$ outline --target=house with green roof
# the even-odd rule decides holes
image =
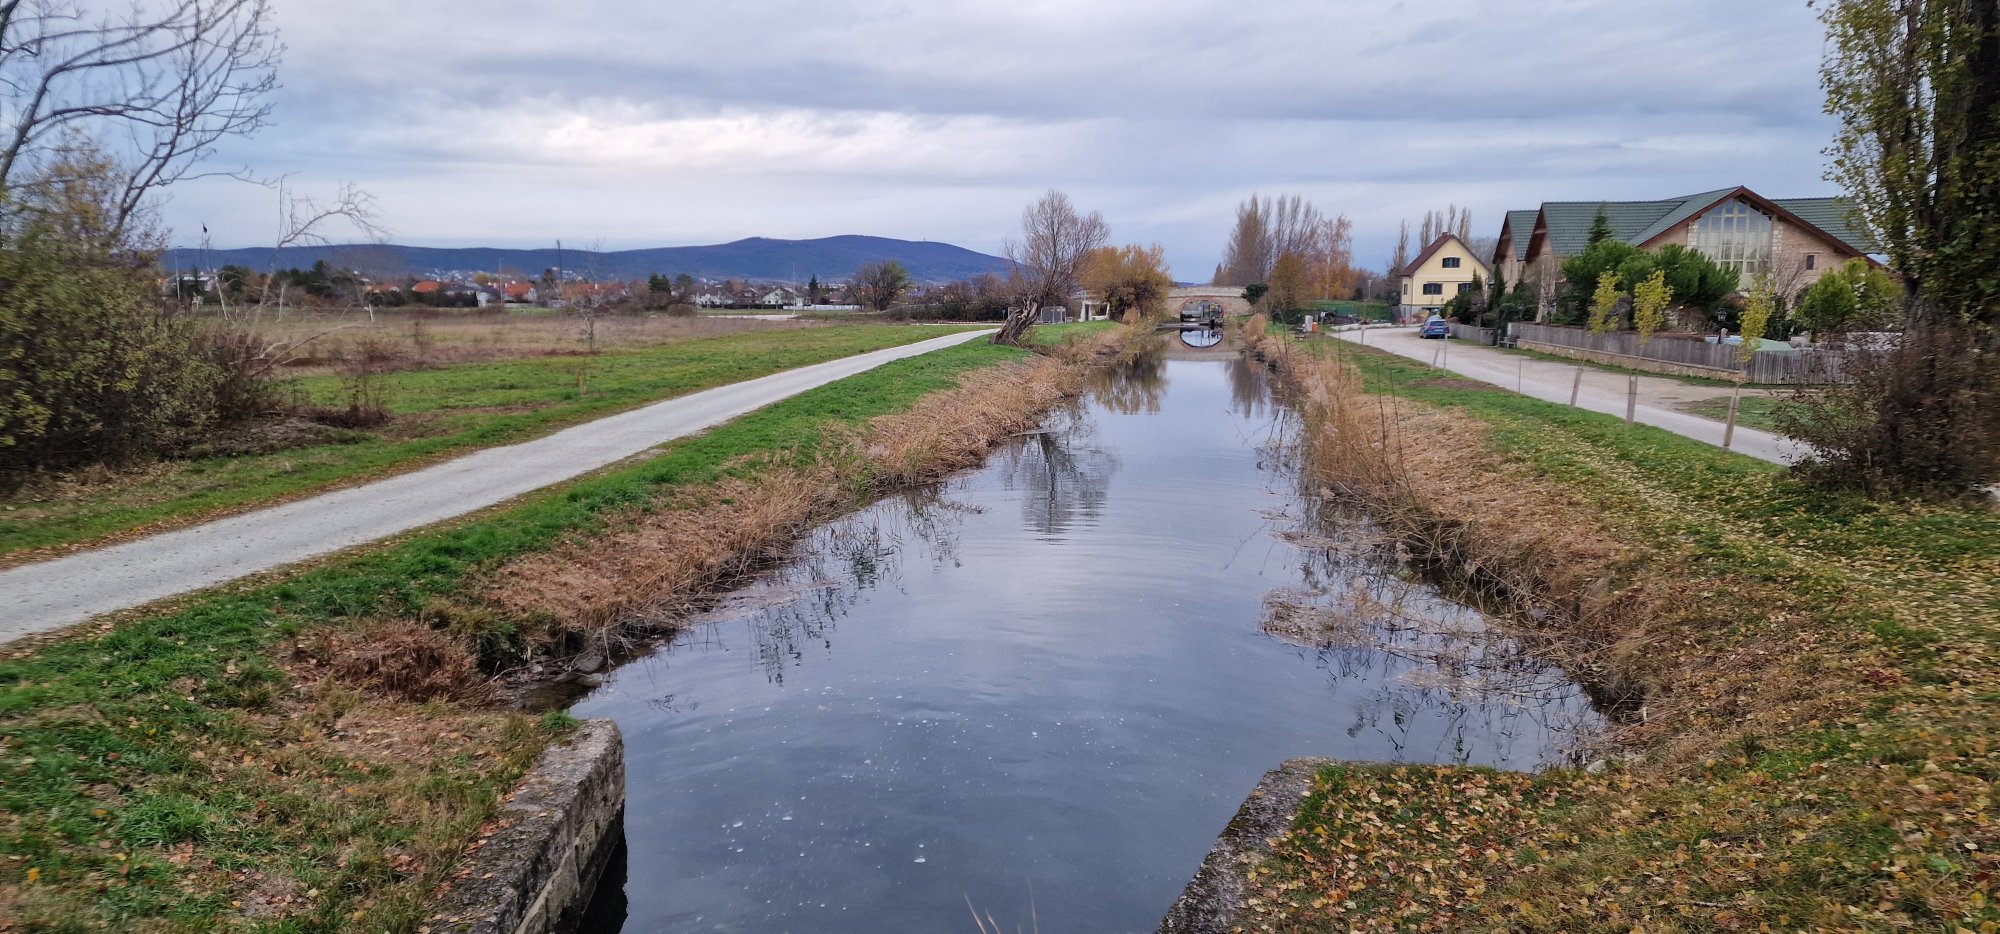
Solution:
[[[1673,242],[1699,251],[1725,266],[1737,269],[1747,284],[1754,275],[1770,273],[1779,291],[1789,295],[1808,287],[1824,273],[1854,258],[1868,259],[1877,250],[1843,198],[1770,199],[1741,186],[1655,201],[1588,201],[1546,202],[1537,210],[1507,212],[1492,258],[1493,266],[1511,283],[1535,278],[1546,282],[1560,276],[1560,261],[1584,251],[1596,216],[1603,214],[1615,239],[1654,251]]]

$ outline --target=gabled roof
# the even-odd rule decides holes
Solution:
[[[1501,240],[1511,245],[1512,258],[1516,261],[1525,261],[1529,244],[1536,225],[1538,210],[1517,210],[1507,212],[1503,223]],[[1501,260],[1496,248],[1495,262]]]
[[[1447,233],[1439,237],[1429,245],[1412,261],[1402,269],[1397,271],[1398,276],[1411,276],[1434,256],[1449,242],[1456,242],[1483,268],[1485,272],[1490,274],[1490,266],[1473,251],[1470,246],[1454,234]]]
[[[1770,199],[1772,203],[1864,254],[1875,254],[1883,252],[1879,243],[1865,231],[1852,204],[1840,197],[1794,199]]]
[[[1547,249],[1559,257],[1575,256],[1587,247],[1590,230],[1600,210],[1605,216],[1615,239],[1644,247],[1729,198],[1742,197],[1793,222],[1813,227],[1860,256],[1879,250],[1852,220],[1850,205],[1842,198],[1768,199],[1741,186],[1655,201],[1544,202],[1536,223],[1546,229]],[[1510,228],[1515,228],[1514,212],[1509,213]],[[1525,246],[1516,246],[1525,260]]]

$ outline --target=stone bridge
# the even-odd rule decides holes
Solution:
[[[1204,301],[1221,305],[1224,316],[1246,316],[1252,313],[1252,306],[1242,298],[1242,287],[1204,286],[1191,286],[1172,289],[1169,293],[1166,305],[1169,320],[1179,317],[1183,309]]]

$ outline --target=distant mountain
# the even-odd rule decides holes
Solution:
[[[160,263],[168,269],[215,269],[227,264],[256,269],[309,267],[319,260],[381,278],[456,272],[505,272],[533,276],[560,263],[565,270],[606,279],[633,279],[655,274],[770,281],[845,280],[862,264],[892,259],[902,263],[919,282],[940,282],[961,279],[980,273],[1005,273],[1006,260],[944,243],[849,235],[810,240],[746,239],[720,245],[659,248],[598,253],[566,248],[559,256],[554,248],[521,250],[484,248],[447,249],[384,245],[346,245],[220,250],[176,249],[165,252]]]

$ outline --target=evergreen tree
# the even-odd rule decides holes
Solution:
[[[1595,216],[1588,237],[1587,245],[1594,245],[1612,239],[1614,234],[1604,210],[1601,206]]]

